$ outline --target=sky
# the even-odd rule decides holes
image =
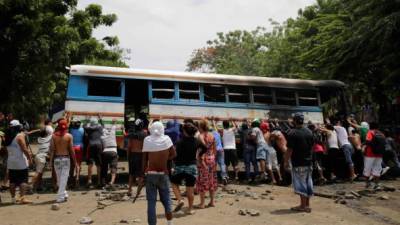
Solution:
[[[281,23],[290,17],[296,17],[298,9],[312,4],[316,0],[79,0],[78,8],[83,8],[89,4],[93,3],[101,5],[104,13],[115,13],[119,20],[111,27],[98,27],[93,34],[98,40],[106,36],[118,36],[121,48],[130,49],[129,58],[125,61],[131,68],[169,70],[182,71],[186,69],[186,64],[194,50],[206,46],[206,42],[215,38],[217,32],[226,32],[237,29],[252,30],[259,26],[270,28],[268,20],[270,18]]]

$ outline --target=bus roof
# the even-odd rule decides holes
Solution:
[[[236,75],[216,74],[208,73],[186,72],[182,72],[162,70],[136,69],[128,68],[109,67],[85,65],[72,65],[70,69],[70,74],[73,75],[115,78],[136,79],[157,80],[180,81],[205,83],[216,84],[241,85],[277,87],[298,88],[316,88],[321,87],[342,88],[346,85],[343,82],[335,80],[310,80],[294,79],[270,77]]]

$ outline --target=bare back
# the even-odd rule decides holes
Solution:
[[[70,152],[70,148],[72,148],[72,137],[69,133],[66,134],[62,136],[58,136],[54,134],[52,137],[52,142],[54,154],[56,156],[68,156]]]
[[[128,148],[129,152],[140,152],[138,153],[142,152],[143,146],[143,140],[135,139],[129,139],[128,142]]]
[[[164,150],[156,152],[149,152],[148,154],[148,158],[147,171],[167,172],[168,170],[167,164],[168,160],[169,160],[175,157],[176,154],[175,151],[174,147],[171,147],[171,148]]]

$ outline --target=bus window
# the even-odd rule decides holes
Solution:
[[[276,89],[276,101],[277,105],[285,105],[296,106],[296,94],[294,90],[288,90],[280,89]]]
[[[222,85],[205,84],[204,87],[204,100],[208,102],[226,102],[225,93],[225,87]]]
[[[152,97],[156,99],[174,99],[175,94],[174,82],[160,81],[152,81]]]
[[[179,83],[179,97],[180,99],[193,100],[199,100],[200,98],[200,93],[199,84],[197,83]]]
[[[229,102],[240,103],[250,103],[250,101],[249,88],[246,86],[229,86],[228,88]]]
[[[272,91],[270,88],[260,87],[253,87],[253,95],[254,103],[259,104],[273,104],[273,98]]]
[[[117,80],[107,79],[89,78],[88,81],[88,96],[98,96],[117,97],[121,97],[121,81]]]
[[[317,106],[319,105],[317,93],[316,91],[308,90],[300,90],[302,91],[298,91],[299,105],[302,106]]]

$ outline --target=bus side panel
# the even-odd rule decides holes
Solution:
[[[226,108],[222,107],[202,106],[195,106],[173,105],[153,104],[149,104],[149,111],[151,118],[157,118],[161,117],[167,119],[177,118],[178,119],[191,118],[197,120],[202,119],[206,117],[218,117],[220,120],[229,119],[231,118],[237,120],[260,118],[277,118],[281,120],[286,120],[292,116],[292,114],[296,112],[296,110],[255,109],[243,108]],[[315,123],[323,123],[323,117],[322,112],[312,112],[301,110],[305,117],[305,121],[311,121]]]
[[[123,133],[124,125],[124,103],[99,102],[83,101],[67,100],[65,107],[66,111],[72,118],[77,118],[84,124],[88,123],[91,117],[96,117],[99,115],[101,115],[104,126],[107,128],[111,127],[113,123],[113,120],[115,120],[117,141],[118,147],[122,150],[124,147],[124,137]]]

